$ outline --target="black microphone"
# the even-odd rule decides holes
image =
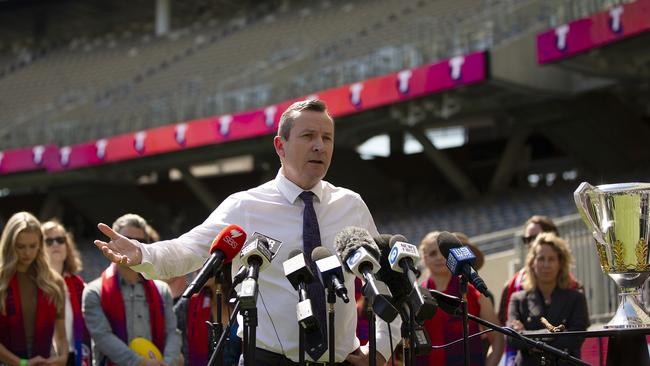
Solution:
[[[295,249],[290,252],[287,260],[283,262],[283,267],[285,276],[296,290],[299,292],[299,302],[297,307],[298,321],[301,326],[306,330],[310,330],[315,328],[319,328],[318,320],[312,310],[311,302],[308,296],[307,289],[307,285],[314,281],[314,276],[304,260],[304,256],[302,250]]]
[[[469,248],[462,245],[458,238],[449,232],[444,231],[439,234],[438,241],[440,252],[447,260],[447,266],[453,275],[461,275],[466,279],[481,293],[488,298],[490,293],[485,283],[472,266],[476,258]]]
[[[320,274],[321,280],[331,293],[331,290],[346,303],[350,302],[348,295],[347,289],[344,284],[342,267],[338,257],[332,254],[330,250],[324,247],[321,246],[314,248],[311,254],[311,259],[316,265]]]
[[[387,322],[392,322],[396,317],[398,313],[396,308],[392,304],[392,295],[385,283],[376,279],[374,275],[380,268],[379,261],[380,250],[367,230],[356,227],[347,227],[336,235],[334,244],[336,249],[337,254],[343,263],[344,268],[349,272],[363,279],[365,283],[362,289],[364,295],[368,300],[377,316]]]
[[[254,309],[256,306],[258,290],[258,285],[257,281],[260,271],[267,267],[270,263],[272,259],[272,254],[269,248],[268,240],[263,235],[255,235],[251,241],[244,245],[240,254],[242,262],[247,266],[247,276],[241,283],[239,294],[240,308],[244,310]]]
[[[461,304],[461,298],[441,292],[433,289],[429,289],[430,295],[436,300],[438,305],[440,309],[451,315],[458,316],[462,315]]]
[[[402,273],[393,270],[390,265],[389,260],[391,249],[390,245],[391,239],[395,240],[399,238],[405,241],[406,239],[399,235],[381,234],[374,239],[380,249],[381,253],[380,261],[381,267],[377,273],[377,277],[386,283],[394,297],[393,302],[394,306],[401,310],[402,319],[406,322],[402,322],[402,337],[408,338],[408,333],[404,333],[406,329],[412,331],[413,335],[411,347],[415,350],[416,355],[428,355],[431,351],[431,342],[428,334],[425,328],[421,325],[422,321],[418,319],[418,312],[422,318],[425,313],[417,310],[423,307],[417,304],[427,304],[425,307],[432,306],[435,314],[437,305],[425,289],[418,286],[419,291],[415,291],[414,284],[410,283],[407,277]],[[408,321],[410,312],[413,312],[416,321],[412,324]],[[422,293],[421,297],[415,295]],[[407,329],[404,327],[410,325]]]
[[[380,268],[377,274],[377,278],[385,283],[390,290],[393,296],[393,305],[397,308],[408,300],[408,296],[410,292],[410,284],[406,278],[402,274],[392,270],[388,259],[391,249],[389,243],[392,235],[388,234],[381,234],[378,236],[373,238],[375,242],[380,250]]]
[[[290,252],[287,260],[283,262],[283,268],[286,277],[292,285],[299,293],[299,301],[296,307],[297,320],[300,326],[304,331],[306,344],[310,355],[315,352],[328,348],[323,332],[321,332],[320,324],[316,315],[313,310],[312,305],[307,292],[307,285],[313,282],[315,278],[312,272],[306,263],[303,253],[300,249],[295,249]]]
[[[399,234],[392,236],[389,242],[391,249],[388,257],[388,261],[393,271],[400,272],[407,281],[410,291],[408,297],[409,303],[417,321],[421,323],[425,320],[430,319],[434,316],[437,309],[437,304],[426,290],[419,285],[417,281],[417,274],[416,264],[420,261],[420,256],[416,246],[407,242],[406,238]]]
[[[240,267],[238,271],[232,279],[232,283],[231,287],[233,288],[240,284],[243,280],[247,277],[248,271],[247,267],[242,265]]]

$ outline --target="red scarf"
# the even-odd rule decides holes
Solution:
[[[44,292],[39,287],[37,290],[37,300],[35,325],[31,354],[27,354],[27,344],[25,335],[20,293],[18,282],[17,274],[14,274],[9,284],[6,296],[5,305],[5,315],[0,314],[0,342],[9,350],[20,358],[28,359],[32,357],[39,356],[46,358],[50,356],[56,318],[57,318],[56,308],[54,304]]]
[[[119,275],[115,264],[111,264],[102,274],[102,283],[100,300],[103,311],[107,318],[111,326],[113,333],[127,345],[129,342],[127,332],[125,308],[120,286]],[[161,353],[164,353],[165,337],[164,303],[153,280],[140,279],[143,286],[149,307],[152,340]],[[113,365],[109,360],[108,364]]]
[[[458,339],[462,339],[462,319],[459,317],[453,317],[440,309],[432,319],[425,321],[424,325],[431,339],[432,345],[439,345],[446,344]],[[445,349],[434,349],[427,357],[426,365],[462,365],[464,361],[463,344],[459,342]],[[475,366],[484,365],[485,361],[482,344],[480,336],[475,336],[469,340],[470,356],[470,365]],[[480,316],[479,292],[470,284],[468,287],[467,297],[468,313],[476,316]],[[458,278],[454,275],[450,280],[447,288],[444,293],[455,296],[460,296]],[[469,322],[468,328],[470,336],[479,332],[479,328],[477,324],[473,322]],[[425,286],[430,289],[436,289],[434,282],[430,277]]]
[[[82,294],[85,287],[84,281],[77,275],[66,273],[64,279],[67,287],[73,315],[73,335],[75,355],[74,366],[89,366],[90,364],[90,337],[83,318],[81,306]],[[87,352],[84,352],[84,344],[86,347]]]
[[[193,295],[190,299],[187,311],[187,324],[186,328],[189,365],[206,365],[209,360],[208,341],[208,329],[205,322],[211,320],[211,292],[209,288],[205,287],[197,294]]]

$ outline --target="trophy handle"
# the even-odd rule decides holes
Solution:
[[[586,182],[582,182],[574,193],[574,199],[579,213],[583,219],[584,222],[589,226],[596,241],[601,244],[606,244],[605,240],[596,219],[592,216],[595,215],[593,203],[590,196],[590,192],[600,191],[598,188],[593,186]]]

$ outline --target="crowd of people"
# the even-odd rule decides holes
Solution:
[[[380,236],[368,208],[358,194],[322,180],[330,164],[334,139],[334,122],[322,101],[310,100],[294,103],[282,115],[274,145],[282,166],[275,179],[256,188],[231,195],[204,222],[178,238],[161,241],[154,229],[141,217],[130,213],[117,218],[111,227],[99,223],[98,228],[108,239],[94,242],[110,262],[100,277],[87,284],[78,276],[82,264],[72,236],[58,221],[41,222],[29,212],[18,212],[3,227],[0,243],[0,350],[0,364],[15,365],[206,365],[215,338],[205,323],[227,321],[233,309],[227,299],[233,291],[231,278],[243,263],[237,256],[223,271],[223,281],[211,280],[188,301],[173,305],[187,285],[188,275],[203,265],[213,238],[228,224],[239,223],[247,233],[259,232],[282,241],[285,253],[298,249],[309,252],[307,243],[333,248],[335,236],[348,226],[363,228],[372,236]],[[525,225],[523,239],[529,247],[524,267],[506,284],[496,313],[494,299],[483,296],[470,283],[466,296],[469,314],[521,331],[543,329],[550,324],[570,330],[585,330],[590,323],[581,283],[568,271],[573,260],[567,244],[549,218],[534,215]],[[260,274],[255,365],[297,365],[299,358],[299,343],[295,313],[298,295],[284,275],[281,261],[274,261]],[[357,321],[358,307],[354,300],[347,303],[336,299],[336,327],[335,360],[337,364],[365,365],[369,363],[370,349],[357,338],[357,327],[367,327],[367,322]],[[537,365],[545,355],[525,348],[492,331],[470,339],[471,365],[497,365],[505,352],[508,364]],[[439,231],[432,231],[422,239],[419,248],[424,270],[419,280],[423,287],[459,297],[459,279],[448,270],[438,242]],[[434,346],[446,344],[462,337],[461,320],[440,310],[423,324]],[[376,323],[376,364],[393,363],[394,350],[399,341],[401,320],[399,316],[389,324],[378,319]],[[437,348],[416,361],[423,365],[462,365],[465,357],[461,343],[443,349]],[[241,363],[242,319],[230,328],[222,356],[225,365]],[[551,344],[579,357],[580,338]],[[479,260],[473,264],[478,270],[485,258],[463,233],[454,233],[463,244],[474,250]],[[325,348],[310,351],[307,360],[323,364],[329,359]],[[343,282],[348,289],[355,289],[355,276],[346,272]],[[325,311],[325,305],[311,295],[315,314]],[[470,335],[485,331],[481,326],[470,323]],[[304,255],[308,266],[317,271],[309,255]]]

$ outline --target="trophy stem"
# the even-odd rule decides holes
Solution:
[[[614,316],[603,328],[633,328],[648,327],[650,324],[650,317],[644,308],[640,301],[640,294],[638,288],[621,288],[619,295],[620,304]]]

